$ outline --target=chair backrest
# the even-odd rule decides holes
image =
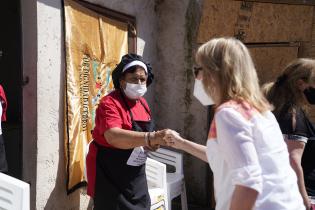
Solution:
[[[166,165],[150,158],[147,158],[146,163],[146,175],[148,183],[149,188],[152,187],[160,188],[165,189],[165,193],[167,188],[166,179]]]
[[[30,187],[28,183],[22,181],[15,178],[2,173],[0,173],[0,209],[3,210],[29,210],[30,208]]]
[[[177,152],[173,151],[163,148],[160,148],[155,151],[150,151],[148,155],[149,157],[158,161],[175,167],[175,173],[183,174],[183,158],[182,154]]]

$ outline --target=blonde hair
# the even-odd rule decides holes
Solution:
[[[274,112],[276,116],[277,116],[284,106],[288,104],[291,105],[291,108],[295,108],[299,107],[305,109],[306,102],[303,96],[303,92],[299,90],[297,82],[299,80],[309,83],[315,82],[315,60],[303,58],[295,60],[288,65],[277,79],[277,81],[266,84],[263,87],[263,91],[269,101],[273,104],[274,108]]]
[[[234,38],[215,38],[200,46],[196,54],[196,61],[203,69],[203,84],[208,94],[213,93],[213,85],[210,78],[216,73],[220,81],[219,82],[219,88],[221,99],[220,104],[228,100],[245,101],[257,109],[258,111],[263,112],[270,109],[270,105],[261,92],[256,71],[252,59],[248,50],[242,42]]]

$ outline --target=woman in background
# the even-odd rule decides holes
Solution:
[[[294,61],[286,67],[275,83],[271,83],[264,85],[263,89],[267,96],[267,99],[273,104],[274,108],[273,112],[278,121],[286,142],[290,156],[290,162],[297,175],[299,190],[303,198],[305,207],[310,208],[310,201],[308,196],[315,196],[315,140],[308,140],[315,137],[315,130],[307,115],[308,106],[315,103],[315,60],[301,58]]]

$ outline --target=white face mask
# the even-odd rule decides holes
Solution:
[[[205,91],[201,80],[195,79],[194,90],[193,94],[200,102],[203,106],[208,106],[214,104],[214,103],[213,99],[209,96],[208,95]]]
[[[128,98],[133,99],[138,99],[146,93],[147,89],[146,84],[138,84],[126,83],[126,89],[125,87],[124,92]]]

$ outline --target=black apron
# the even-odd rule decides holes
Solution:
[[[304,175],[304,180],[306,188],[307,194],[310,196],[315,196],[315,156],[314,158],[315,150],[315,129],[313,125],[309,120],[308,118],[305,118],[306,124],[308,128],[309,132],[309,138],[304,150],[302,158],[302,164]]]
[[[0,138],[0,172],[3,173],[7,173],[8,171],[8,166],[6,157],[5,146],[3,136],[1,133]]]
[[[127,165],[127,161],[134,149],[120,149],[104,147],[93,141],[98,148],[98,151],[96,159],[96,170],[94,202],[94,210],[149,210],[151,203],[148,191],[147,181],[145,171],[145,164],[138,166],[133,166]],[[150,132],[154,131],[154,123],[152,119],[149,121],[134,121],[131,110],[127,103],[127,102],[122,93],[121,94],[122,98],[129,112],[131,119],[133,131],[146,132]],[[141,103],[144,107],[148,114],[150,114],[150,112],[140,99]]]

